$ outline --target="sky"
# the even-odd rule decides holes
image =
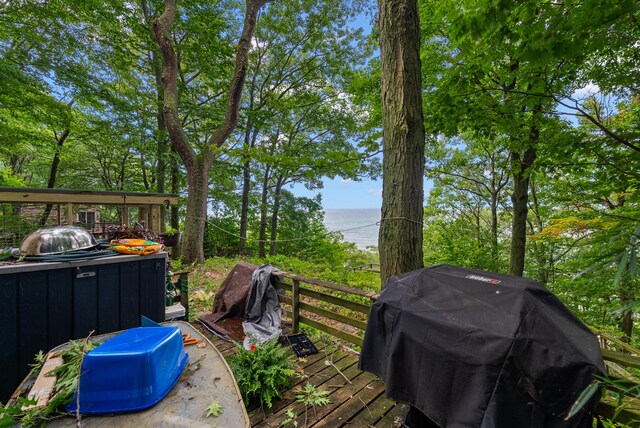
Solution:
[[[295,195],[299,196],[312,197],[320,193],[322,194],[322,205],[324,209],[345,209],[368,208],[381,208],[382,202],[382,179],[376,180],[363,180],[359,182],[337,178],[332,180],[328,179],[323,180],[325,188],[311,192],[301,185],[295,185],[291,189]],[[425,179],[424,186],[425,200],[428,196],[428,192],[432,187],[432,181]]]
[[[344,209],[367,208],[380,208],[382,204],[382,179],[376,180],[372,180],[368,179],[360,181],[347,180],[339,178],[331,179],[326,178],[323,180],[324,188],[314,191],[310,191],[300,184],[292,186],[290,189],[296,196],[313,197],[319,193],[322,193],[322,205],[324,209]],[[365,34],[370,34],[371,30],[371,17],[364,13],[359,15],[353,23],[353,28],[362,28]],[[376,8],[377,4],[371,1],[371,7]]]
[[[318,193],[322,193],[322,205],[324,209],[361,208],[380,208],[382,203],[382,180],[364,180],[359,182],[337,178],[335,179],[324,179],[324,188],[317,191],[310,191],[301,185],[294,186],[292,190],[297,196],[313,197]]]

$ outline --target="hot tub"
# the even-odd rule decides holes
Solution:
[[[162,252],[146,256],[125,255],[82,261],[47,263],[19,263],[0,266],[0,367],[0,401],[5,402],[28,372],[35,355],[40,349],[44,352],[70,340],[84,338],[93,330],[95,334],[103,334],[139,326],[141,314],[159,323],[165,320],[165,274],[167,254]]]

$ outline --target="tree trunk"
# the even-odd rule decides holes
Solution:
[[[425,138],[421,94],[421,67],[419,53],[419,20],[416,0],[379,0],[380,26],[380,43],[382,67],[383,166],[383,187],[382,218],[379,236],[379,247],[382,285],[390,277],[403,272],[414,270],[423,266],[422,233],[423,203],[424,150]]]
[[[476,232],[477,248],[483,248],[484,240],[482,235],[481,214],[481,207],[479,202],[474,209],[473,213],[475,221]]]
[[[19,176],[22,172],[23,166],[26,160],[28,160],[27,156],[23,155],[16,154],[12,154],[10,157],[9,165],[11,169],[13,177],[14,176]]]
[[[535,158],[535,150],[530,147],[524,151],[524,153],[521,159],[519,153],[512,152],[512,158],[514,163],[515,169],[513,176],[514,186],[511,198],[513,207],[512,226],[512,235],[510,253],[509,274],[519,276],[523,275],[525,260],[526,238],[526,228],[528,212],[528,201],[529,173],[528,169]]]
[[[542,285],[546,287],[549,281],[549,271],[551,264],[545,252],[545,242],[536,242],[534,248],[535,257],[538,265],[538,280]],[[534,233],[541,233],[543,229],[543,225],[540,213],[535,184],[532,178],[530,180],[530,191],[531,197],[533,218],[535,227]]]
[[[166,172],[167,138],[167,131],[163,111],[164,97],[162,87],[162,67],[156,53],[152,51],[152,56],[156,81],[157,99],[157,108],[156,115],[158,128],[157,135],[157,164],[156,168],[157,182],[157,193],[164,193],[166,190]],[[166,210],[163,204],[160,208],[161,230],[163,233],[166,229],[165,224]]]
[[[528,211],[528,199],[529,179],[532,167],[536,158],[540,131],[538,121],[538,117],[541,110],[541,105],[536,105],[533,110],[528,142],[522,153],[511,151],[511,157],[514,186],[511,198],[513,207],[512,228],[512,235],[510,253],[509,274],[513,275],[522,276],[524,271],[525,261],[526,239],[526,231]]]
[[[247,250],[246,244],[248,225],[248,215],[250,198],[251,182],[250,157],[246,155],[243,165],[243,183],[241,207],[240,231],[239,254],[246,254]],[[257,132],[253,132],[250,119],[248,120],[247,127],[245,131],[245,148],[248,149],[254,147],[257,136]]]
[[[274,257],[276,254],[278,220],[280,201],[280,196],[283,183],[283,178],[279,175],[274,193],[273,209],[271,221],[271,231],[270,250],[269,254]]]
[[[195,262],[200,264],[204,262],[204,237],[206,220],[209,168],[201,157],[198,157],[195,167],[187,168],[189,193],[188,192],[184,234],[183,236],[181,254],[183,259],[191,262]]]
[[[269,0],[247,0],[242,33],[237,44],[234,73],[230,85],[224,121],[213,133],[198,156],[190,144],[183,129],[178,110],[179,96],[177,85],[177,56],[168,32],[177,14],[176,0],[165,0],[165,9],[161,16],[154,20],[152,25],[162,56],[162,86],[164,94],[163,114],[172,145],[184,163],[188,174],[188,196],[182,252],[182,261],[188,264],[195,262],[204,263],[204,251],[203,247],[206,217],[209,170],[216,155],[216,149],[224,144],[237,125],[242,92],[244,85],[248,63],[248,56],[259,10]]]
[[[261,199],[260,210],[259,244],[259,257],[263,259],[266,255],[265,249],[266,237],[267,218],[268,190],[268,185],[270,173],[270,166],[267,164],[263,180]]]
[[[632,334],[633,330],[633,310],[627,310],[622,316],[620,322],[620,329],[624,335],[623,340],[628,343],[631,343]],[[624,280],[619,283],[620,306],[626,306],[631,302],[636,300],[635,296],[631,295],[628,290],[630,284],[625,284]]]
[[[178,194],[180,189],[180,169],[177,155],[174,149],[171,149],[171,192],[174,194]],[[176,230],[180,230],[179,207],[178,204],[171,206],[170,215],[171,227]],[[180,259],[181,255],[181,246],[177,246],[172,249],[171,255],[173,259]]]
[[[158,127],[156,136],[157,146],[157,163],[156,167],[157,183],[156,189],[158,193],[164,193],[166,188],[165,184],[166,166],[166,158],[168,142],[167,137],[167,131],[163,113],[164,97],[162,77],[162,63],[155,50],[150,50],[150,54],[156,83],[156,118]],[[141,4],[146,23],[149,27],[152,40],[157,43],[152,24],[152,13],[146,1],[147,0],[141,0]],[[165,224],[166,210],[163,204],[160,208],[161,232],[166,230]]]
[[[57,179],[57,173],[60,161],[60,156],[62,149],[64,143],[68,137],[70,133],[70,129],[68,127],[58,139],[57,134],[56,137],[57,142],[55,151],[50,170],[50,173],[47,185],[47,188],[51,189],[55,187],[56,177]],[[45,209],[43,212],[39,221],[39,227],[45,227],[54,204],[46,204]]]
[[[251,178],[250,175],[250,161],[246,160],[243,165],[243,184],[241,206],[240,231],[239,253],[243,255],[247,253],[247,248],[246,244],[248,224],[249,199]]]
[[[489,204],[490,202],[491,228],[491,255],[494,266],[498,266],[497,262],[499,251],[498,244],[498,210],[499,192],[503,185],[501,178],[497,176],[496,165],[495,159],[493,153],[489,155],[490,159],[489,166],[490,164],[491,183]]]
[[[631,343],[632,334],[633,328],[633,311],[629,311],[623,315],[621,322],[621,330],[624,335],[623,341],[628,342],[626,343]]]
[[[496,193],[492,193],[490,198],[491,224],[491,253],[494,263],[497,259],[498,255],[498,216],[497,214],[498,196]]]

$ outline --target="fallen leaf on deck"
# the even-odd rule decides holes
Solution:
[[[219,401],[215,400],[206,408],[205,413],[205,417],[209,417],[211,416],[215,417],[219,416],[222,412],[222,407]]]

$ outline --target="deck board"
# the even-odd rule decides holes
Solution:
[[[304,372],[305,377],[293,377],[291,386],[283,392],[280,398],[273,401],[273,406],[269,409],[255,405],[247,407],[252,427],[279,428],[287,417],[287,411],[291,410],[297,413],[298,427],[304,427],[306,418],[306,426],[317,428],[350,427],[392,427],[404,418],[408,407],[398,404],[384,395],[384,383],[374,375],[359,370],[357,366],[358,357],[353,354],[338,350],[334,342],[314,343],[320,352],[301,359],[297,357],[296,362]],[[295,401],[295,390],[304,386],[308,382],[315,385],[318,390],[330,392],[329,397],[331,401],[330,405],[305,410],[304,405]],[[197,328],[209,338],[224,356],[234,355],[236,351],[236,344],[221,339],[203,328]],[[285,328],[285,334],[290,334],[290,328]],[[336,367],[326,364],[327,360],[332,362]],[[348,383],[343,375],[349,378]]]

